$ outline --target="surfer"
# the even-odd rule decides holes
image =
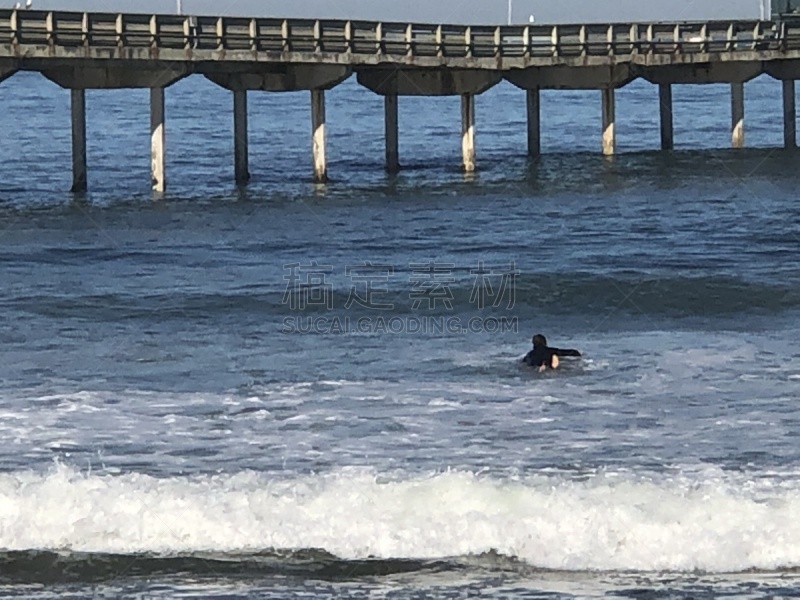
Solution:
[[[547,341],[544,335],[537,334],[532,337],[533,349],[523,358],[523,362],[528,365],[539,369],[540,372],[549,369],[557,369],[560,363],[559,357],[580,357],[581,353],[577,350],[569,349],[552,348],[547,345]]]

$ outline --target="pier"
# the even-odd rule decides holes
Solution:
[[[800,22],[791,20],[486,26],[350,21],[14,10],[0,10],[0,83],[18,71],[37,71],[71,93],[73,192],[87,190],[86,113],[85,89],[146,88],[150,90],[151,171],[153,189],[160,192],[166,188],[167,119],[164,96],[169,86],[190,75],[203,76],[231,92],[234,147],[233,168],[236,184],[246,184],[251,174],[248,153],[248,92],[309,91],[311,98],[311,170],[315,182],[327,181],[325,93],[352,76],[362,85],[385,99],[386,168],[391,174],[400,170],[398,105],[400,96],[461,96],[462,169],[467,173],[477,169],[475,98],[505,79],[526,93],[527,119],[527,152],[532,158],[541,154],[540,90],[597,90],[603,129],[598,132],[598,149],[610,157],[616,152],[616,91],[640,77],[656,85],[652,106],[660,111],[660,147],[666,151],[674,147],[672,92],[673,85],[723,83],[730,85],[731,111],[730,145],[735,148],[745,147],[745,83],[764,73],[783,82],[784,145],[797,146],[795,80],[800,78]]]

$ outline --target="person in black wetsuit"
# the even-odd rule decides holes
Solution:
[[[559,357],[580,357],[582,353],[573,349],[563,349],[548,347],[546,337],[540,334],[535,334],[532,339],[533,349],[523,358],[523,362],[528,365],[537,368],[541,371],[548,369],[556,369],[559,365]]]

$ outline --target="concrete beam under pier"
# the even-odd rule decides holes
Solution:
[[[72,159],[73,181],[71,192],[80,193],[87,191],[87,158],[85,90],[77,89],[71,91],[72,149]]]
[[[234,132],[234,158],[235,180],[238,185],[246,184],[250,179],[249,164],[248,133],[248,121],[247,90],[238,90],[233,92]]]
[[[203,73],[209,80],[229,90],[294,91],[319,90],[328,90],[341,83],[352,75],[352,70],[349,66],[300,64],[296,65],[284,64],[269,65],[255,64],[256,65],[233,66],[225,71],[211,71]]]
[[[385,133],[386,155],[386,168],[389,173],[396,173],[400,171],[399,152],[399,116],[398,97],[395,93],[384,96],[385,108]]]
[[[328,179],[327,175],[327,171],[325,147],[325,90],[311,90],[312,132],[314,179],[315,183],[322,184],[326,183]]]
[[[784,125],[784,146],[787,148],[795,148],[797,145],[797,124],[796,95],[795,80],[785,80],[782,82],[783,88],[783,103]]]
[[[536,89],[592,89],[621,88],[636,78],[636,74],[632,70],[630,64],[574,68],[568,66],[560,65],[545,67],[533,67],[525,69],[507,71],[504,75],[505,79],[520,88],[525,90]]]
[[[800,60],[775,60],[775,61],[764,62],[763,68],[765,73],[778,80],[796,80],[800,79]]]
[[[740,82],[731,83],[732,130],[732,148],[744,148],[745,143],[744,120],[745,109],[744,100],[744,84]]]
[[[602,125],[603,129],[602,136],[602,151],[605,156],[613,156],[616,151],[615,120],[615,89],[612,87],[601,89],[602,107]]]
[[[150,88],[151,130],[151,169],[152,189],[157,192],[164,192],[166,187],[165,178],[165,95],[163,87]]]
[[[56,69],[46,69],[42,71],[43,75],[60,86],[67,89],[88,89],[165,88],[190,74],[189,67],[182,68],[176,65],[165,65],[157,69],[114,67],[80,67],[60,66]]]
[[[435,69],[421,70],[386,68],[373,68],[356,73],[359,83],[374,92],[381,95],[422,96],[475,95],[483,93],[501,81],[503,76],[497,71]]]
[[[672,86],[669,84],[659,84],[660,131],[661,135],[661,150],[672,150],[674,147],[674,128],[673,107]]]
[[[13,61],[9,60],[8,61],[2,60],[0,63],[0,82],[2,82],[9,77],[14,74],[17,70],[13,63]]]
[[[655,67],[636,67],[635,71],[644,78],[652,83],[661,85],[674,84],[704,84],[737,82],[742,83],[749,81],[763,73],[763,66],[761,62],[714,62],[708,63],[677,65],[666,65]]]
[[[462,129],[462,165],[465,173],[471,173],[475,171],[476,165],[475,138],[475,98],[474,94],[462,94],[461,99]]]

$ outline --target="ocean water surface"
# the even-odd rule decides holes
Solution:
[[[543,93],[543,158],[533,163],[525,157],[525,94],[504,84],[477,98],[478,174],[461,175],[458,98],[401,98],[401,174],[391,178],[383,172],[382,101],[350,80],[328,94],[329,185],[311,184],[309,94],[250,94],[251,185],[233,186],[231,95],[196,76],[167,89],[168,192],[150,192],[147,91],[88,91],[90,193],[73,197],[70,188],[69,94],[38,75],[20,73],[0,88],[0,381],[0,595],[17,598],[468,598],[786,598],[800,595],[800,349],[800,204],[797,200],[797,152],[782,150],[781,84],[764,77],[747,84],[747,150],[729,151],[729,90],[725,85],[675,88],[676,151],[658,152],[658,89],[637,81],[618,92],[618,157],[601,157],[599,93]],[[585,354],[554,373],[537,374],[519,363],[536,331]]]

